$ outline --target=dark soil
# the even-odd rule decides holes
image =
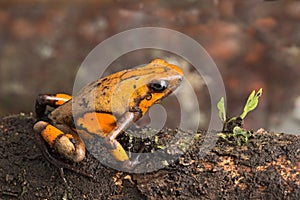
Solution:
[[[85,160],[74,166],[79,169],[92,175],[92,179],[69,170],[65,169],[64,174],[67,184],[62,179],[60,170],[45,160],[37,144],[32,128],[34,120],[30,115],[18,115],[2,118],[0,122],[0,199],[300,199],[300,136],[277,133],[269,133],[262,130],[254,133],[250,138],[248,143],[237,147],[234,142],[219,139],[214,148],[203,157],[198,156],[202,148],[205,133],[199,135],[187,152],[176,161],[168,166],[158,171],[145,174],[131,174],[117,171],[104,166],[99,161],[89,154]],[[165,130],[164,134],[169,136],[174,134],[174,130]]]

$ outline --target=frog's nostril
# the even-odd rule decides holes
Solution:
[[[183,79],[183,76],[179,76],[177,78],[179,84]]]

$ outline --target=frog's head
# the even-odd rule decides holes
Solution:
[[[145,66],[133,69],[128,70],[121,78],[123,79],[120,85],[122,89],[120,91],[127,91],[124,94],[130,95],[126,97],[123,96],[124,99],[129,99],[129,111],[139,111],[142,115],[154,104],[158,103],[167,96],[179,86],[183,78],[183,72],[178,66],[170,64],[163,60],[159,59],[152,60],[152,62]]]

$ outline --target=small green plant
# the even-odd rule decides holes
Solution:
[[[228,140],[232,138],[235,139],[236,145],[239,146],[243,143],[247,143],[249,139],[250,135],[250,132],[238,126],[234,127],[234,128],[232,133],[228,133],[224,134],[225,133],[219,133],[218,136],[223,139]]]
[[[254,89],[251,94],[249,96],[245,106],[244,109],[243,113],[239,116],[243,119],[244,119],[248,113],[249,112],[253,110],[257,107],[258,103],[258,99],[261,97],[262,93],[262,88],[260,88],[260,90],[256,93]]]
[[[243,125],[244,119],[248,113],[256,108],[258,104],[258,101],[262,94],[262,88],[260,88],[257,93],[254,89],[252,92],[249,96],[246,103],[244,107],[243,113],[239,116],[235,117],[227,118],[225,108],[224,97],[221,98],[217,105],[217,107],[219,111],[219,116],[223,123],[223,128],[222,133],[219,134],[219,138],[220,137],[224,139],[228,139],[232,137],[237,138],[237,145],[241,145],[241,142],[247,143],[248,141],[249,135],[249,131],[247,131],[243,129]]]

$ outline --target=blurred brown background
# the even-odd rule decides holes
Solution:
[[[100,42],[113,35],[132,28],[148,26],[165,27],[179,31],[198,41],[209,53],[217,64],[225,83],[228,102],[228,111],[230,115],[236,115],[242,112],[243,105],[251,90],[263,87],[264,93],[258,108],[246,118],[246,127],[257,129],[261,127],[271,130],[300,133],[300,100],[296,100],[300,95],[300,1],[285,0],[271,1],[253,0],[249,1],[231,0],[224,1],[218,0],[186,0],[182,1],[132,0],[115,1],[111,0],[89,1],[77,0],[70,3],[66,1],[36,1],[32,0],[22,1],[0,1],[0,116],[22,112],[33,112],[34,99],[38,93],[72,92],[73,83],[77,71],[81,63],[90,51]],[[150,62],[141,56],[141,63]]]

